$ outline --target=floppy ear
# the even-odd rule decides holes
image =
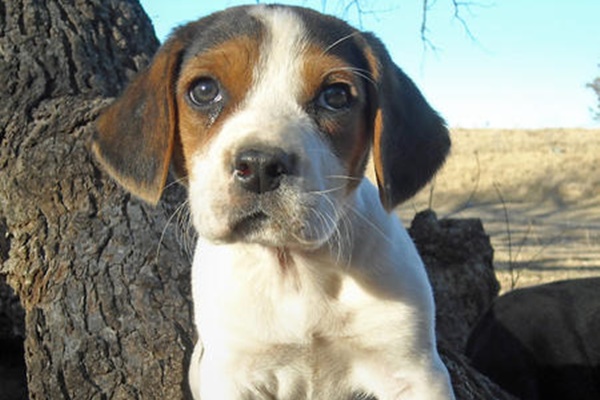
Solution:
[[[123,186],[135,195],[152,204],[156,204],[159,200],[166,181],[177,129],[177,114],[175,98],[175,86],[183,45],[181,41],[173,38],[160,48],[148,69],[142,72],[130,83],[121,96],[102,113],[97,120],[95,133],[92,140],[92,149],[97,158],[109,173]]]
[[[376,37],[366,32],[364,36],[368,44],[367,57],[375,83],[375,99],[373,145],[374,161],[381,202],[388,211],[412,196],[428,182],[443,163],[450,147],[450,139],[443,119],[432,109],[413,82],[394,64],[384,46]]]

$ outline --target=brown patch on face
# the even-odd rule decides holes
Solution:
[[[225,42],[214,48],[195,56],[185,63],[181,71],[177,86],[177,101],[179,116],[179,135],[179,145],[180,156],[174,155],[175,169],[187,175],[190,170],[190,161],[193,155],[200,150],[221,127],[223,123],[227,118],[245,98],[252,86],[254,69],[258,62],[260,41],[249,37],[239,37]],[[202,108],[194,106],[187,96],[192,85],[200,78],[211,78],[218,82],[222,99],[213,106]]]
[[[315,121],[319,128],[329,139],[334,152],[346,166],[348,177],[362,178],[370,147],[371,130],[368,116],[369,112],[367,81],[356,67],[340,57],[324,52],[322,48],[314,46],[306,51],[302,74],[304,86],[302,95],[304,104],[310,104],[309,110],[314,108]],[[335,111],[321,109],[317,100],[324,89],[333,84],[345,84],[350,87],[352,96],[352,103],[347,109]],[[360,180],[351,179],[349,183],[349,188],[354,188]]]

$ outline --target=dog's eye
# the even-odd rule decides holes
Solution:
[[[351,105],[353,98],[350,86],[344,83],[334,83],[324,88],[320,94],[318,100],[319,105],[330,110],[335,111],[346,109]]]
[[[188,97],[193,104],[197,106],[206,106],[212,103],[214,103],[220,100],[222,98],[219,85],[216,80],[208,77],[202,77],[193,82],[188,91]]]

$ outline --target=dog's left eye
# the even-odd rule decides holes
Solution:
[[[338,111],[350,107],[353,99],[351,88],[348,84],[342,83],[334,83],[324,88],[320,94],[318,99],[318,103],[320,106],[333,111]]]
[[[207,77],[202,77],[193,82],[188,91],[188,96],[190,100],[194,105],[202,107],[218,101],[222,98],[218,82],[214,79]]]

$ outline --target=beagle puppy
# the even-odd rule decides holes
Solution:
[[[192,290],[198,339],[192,358],[188,377],[195,400],[274,399],[313,399],[336,400],[375,398],[382,400],[413,399],[454,399],[448,373],[438,354],[434,332],[434,306],[431,288],[419,254],[392,209],[426,184],[444,160],[451,144],[444,122],[428,104],[411,80],[393,63],[381,42],[374,35],[356,30],[340,20],[303,8],[274,5],[255,5],[227,9],[178,28],[157,53],[148,69],[140,74],[98,120],[92,147],[99,161],[114,178],[135,195],[153,204],[160,199],[170,165],[187,187],[192,220],[199,237],[192,267]],[[372,147],[378,189],[363,176]]]

